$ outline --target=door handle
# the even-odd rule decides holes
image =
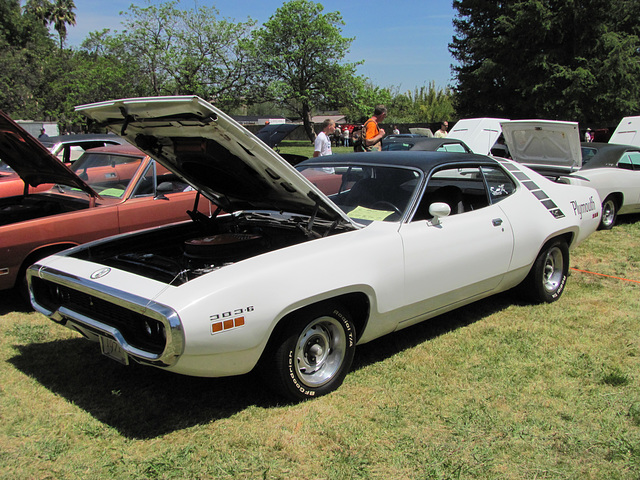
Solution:
[[[493,219],[492,222],[493,226],[497,227],[502,225],[503,221],[501,218],[495,218],[497,219]]]

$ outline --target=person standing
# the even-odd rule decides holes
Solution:
[[[439,138],[443,138],[447,137],[448,131],[447,133],[448,127],[448,122],[444,120],[441,124],[440,129],[435,132],[434,137]]]
[[[585,142],[593,142],[593,134],[590,128],[587,128],[586,132],[585,133]]]
[[[393,134],[395,135],[399,135],[400,133],[399,129],[398,129],[397,125],[394,125],[393,130]]]
[[[335,129],[335,122],[330,119],[325,119],[323,123],[323,129],[317,136],[314,143],[314,150],[313,157],[316,157],[330,155],[332,154],[331,144],[332,145],[331,139],[332,139]]]
[[[344,147],[348,147],[349,145],[350,131],[346,124],[343,129],[342,135],[343,141],[343,145]]]
[[[45,129],[43,126],[40,130],[40,136],[39,134],[38,139],[48,139],[49,137],[46,133]]]
[[[363,129],[363,144],[365,151],[381,151],[381,141],[385,134],[385,130],[380,128],[379,127],[379,122],[383,121],[387,114],[387,109],[382,104],[375,107],[373,116],[365,122]]]

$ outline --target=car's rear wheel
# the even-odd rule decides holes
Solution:
[[[545,245],[538,255],[527,277],[523,283],[521,290],[533,301],[539,303],[550,303],[559,299],[563,292],[565,287],[569,269],[569,252],[567,244],[564,240],[557,239],[551,241]]]
[[[286,397],[295,400],[317,397],[331,392],[341,385],[352,363],[355,350],[355,329],[350,314],[338,304],[325,303],[320,305],[304,309],[293,316],[283,330],[274,348],[267,372],[270,387]]]
[[[615,200],[611,195],[604,200],[602,204],[601,221],[599,227],[600,230],[610,230],[615,224],[617,216],[617,204]]]

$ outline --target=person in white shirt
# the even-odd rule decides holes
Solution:
[[[448,131],[447,133],[448,127],[448,122],[444,120],[441,124],[440,129],[435,132],[434,137],[439,138],[443,138],[447,137]]]
[[[317,135],[314,145],[314,150],[313,157],[317,157],[321,156],[332,155],[331,144],[331,138],[335,130],[335,122],[330,119],[326,119],[323,123],[323,128],[321,132]]]

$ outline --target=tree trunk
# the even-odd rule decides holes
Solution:
[[[303,126],[308,137],[313,144],[315,141],[316,136],[311,119],[311,108],[306,102],[302,107],[302,112]]]

